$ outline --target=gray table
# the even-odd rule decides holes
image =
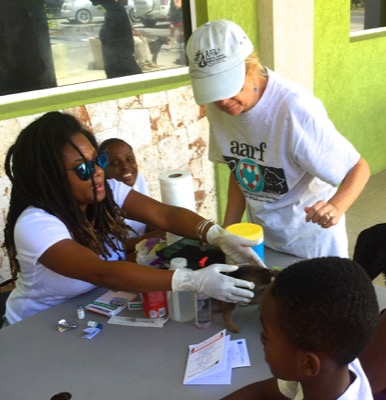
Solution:
[[[9,400],[49,400],[54,393],[67,392],[72,393],[72,400],[148,400],[156,398],[163,400],[217,399],[247,384],[271,376],[270,372],[265,362],[259,335],[261,329],[257,306],[240,307],[235,313],[235,321],[242,329],[241,333],[231,335],[231,340],[246,338],[252,367],[233,369],[231,385],[190,386],[182,384],[189,345],[206,339],[224,328],[221,316],[216,313],[210,327],[204,331],[196,328],[193,321],[181,323],[169,320],[163,328],[145,328],[111,325],[107,325],[107,318],[94,313],[86,312],[86,319],[81,321],[78,329],[61,333],[56,330],[56,325],[59,319],[77,320],[76,305],[86,304],[103,293],[107,289],[97,289],[91,293],[75,298],[0,331],[0,397]],[[286,266],[298,260],[294,257],[266,250],[266,262],[268,266],[276,265]],[[104,329],[92,340],[81,339],[82,330],[90,319],[103,323]],[[376,288],[382,307],[386,307],[386,289]]]

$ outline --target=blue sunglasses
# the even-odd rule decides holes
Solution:
[[[109,161],[108,155],[106,150],[99,155],[95,161],[93,160],[87,161],[81,164],[76,167],[70,169],[74,170],[77,174],[80,180],[85,181],[91,179],[95,172],[95,164],[97,165],[104,170],[107,166]]]

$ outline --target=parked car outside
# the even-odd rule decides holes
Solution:
[[[169,21],[170,0],[134,0],[134,4],[136,12],[136,16],[141,20],[142,24],[146,27],[154,27],[158,21]]]
[[[61,16],[61,10],[64,0],[44,0],[46,10],[49,18],[57,18]]]
[[[140,22],[140,18],[136,15],[136,11],[135,7],[134,0],[116,0],[119,2],[124,5],[127,10],[129,18],[132,23],[138,23]]]
[[[93,6],[90,0],[64,0],[61,11],[61,18],[65,18],[72,22],[83,24],[87,24],[93,21],[99,21],[104,20],[105,12],[103,6]],[[139,20],[135,14],[134,0],[129,0],[125,7],[132,22],[139,22]]]

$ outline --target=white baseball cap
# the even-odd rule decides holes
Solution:
[[[197,104],[201,105],[229,98],[234,96],[243,88],[246,73],[245,60],[253,51],[253,45],[241,27],[229,20],[214,20],[206,23],[193,32],[187,43],[186,52],[189,62],[189,72],[192,79],[192,84],[194,96]]]

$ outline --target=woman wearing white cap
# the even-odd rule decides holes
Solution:
[[[197,103],[205,106],[210,125],[210,140],[209,157],[212,162],[226,163],[231,170],[228,193],[228,202],[223,226],[239,222],[245,209],[249,221],[264,226],[265,245],[274,249],[306,258],[324,256],[335,256],[348,257],[348,245],[344,214],[362,191],[370,175],[368,164],[348,141],[338,132],[329,118],[323,104],[308,91],[262,66],[253,51],[253,45],[241,27],[228,20],[219,20],[205,23],[193,33],[187,44],[187,54],[194,95]]]

